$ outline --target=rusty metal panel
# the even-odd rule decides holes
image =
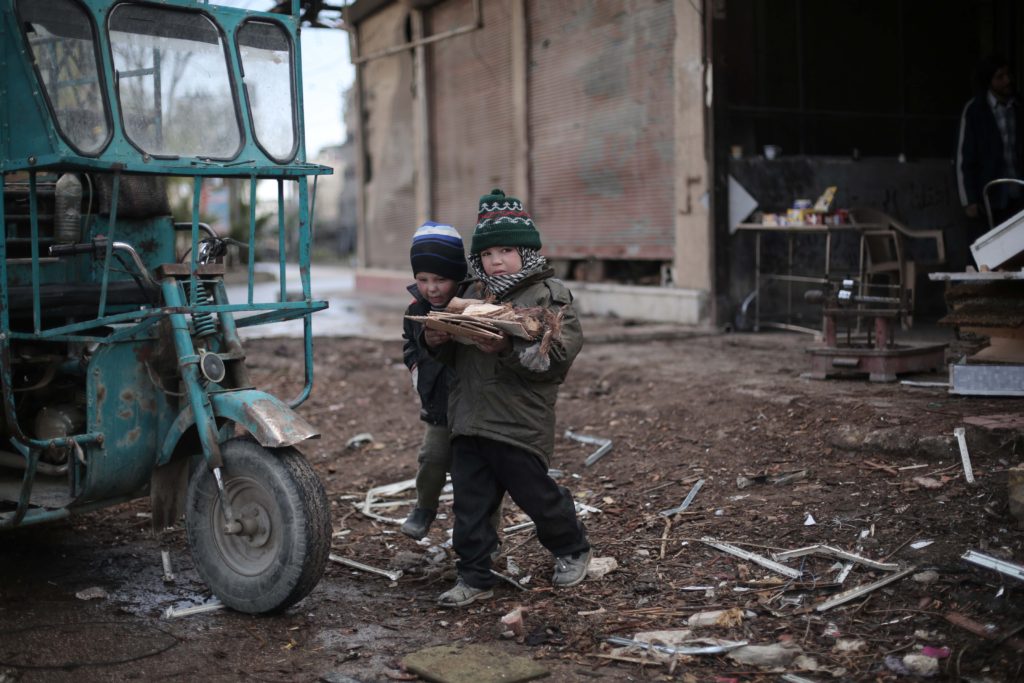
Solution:
[[[530,61],[528,73],[529,128],[531,143],[531,211],[542,234],[547,256],[672,260],[674,241],[674,108],[673,81],[674,3],[661,0],[636,0],[625,4],[618,0],[526,0]]]
[[[363,264],[369,268],[408,269],[408,246],[416,226],[413,145],[413,61],[412,52],[408,50],[394,55],[371,60],[362,65],[364,89],[362,95],[365,125],[366,173],[363,223],[361,232]],[[405,43],[409,38],[406,33],[408,10],[403,3],[394,3],[371,16],[359,25],[360,53],[364,55]]]
[[[483,28],[434,43],[429,47],[427,79],[429,84],[433,198],[433,219],[455,225],[467,241],[476,223],[478,197],[494,187],[500,187],[513,196],[522,189],[513,187],[513,115],[511,53],[511,3],[507,0],[482,0]],[[433,34],[471,24],[473,17],[472,0],[448,0],[431,8],[428,17],[428,31]]]

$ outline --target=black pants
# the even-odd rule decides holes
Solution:
[[[556,556],[569,555],[588,550],[589,546],[582,524],[577,520],[573,499],[568,490],[558,485],[548,476],[546,467],[539,457],[515,446],[480,437],[458,437],[452,441],[453,459],[451,473],[454,490],[454,519],[453,545],[458,557],[458,573],[465,583],[476,588],[489,588],[498,580],[490,573],[491,563],[490,554],[498,542],[497,534],[489,520],[507,491],[514,502],[535,522],[539,541]]]

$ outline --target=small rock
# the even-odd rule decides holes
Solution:
[[[923,677],[931,677],[939,674],[939,664],[937,659],[921,654],[909,654],[903,657],[902,663],[911,674]]]
[[[738,648],[728,653],[727,657],[740,664],[762,667],[786,667],[798,656],[802,654],[801,648],[797,644],[787,642],[768,645],[750,645]]]
[[[912,479],[913,482],[926,489],[932,490],[941,488],[944,484],[942,482],[933,478],[924,476],[917,476]]]
[[[590,579],[599,579],[612,572],[618,568],[617,560],[613,557],[595,557],[591,559],[587,569],[587,577]]]
[[[109,596],[107,592],[100,587],[89,587],[91,588],[84,589],[76,593],[76,597],[82,600],[105,599]]]
[[[689,617],[688,624],[691,628],[712,626],[715,627],[731,627],[740,625],[744,617],[743,611],[739,608],[733,608],[728,610],[718,610],[695,613]]]
[[[916,582],[928,585],[936,582],[939,578],[939,574],[933,570],[926,570],[912,575],[912,579]]]
[[[374,437],[369,433],[359,433],[349,439],[346,443],[346,449],[355,449],[367,444],[373,443]]]

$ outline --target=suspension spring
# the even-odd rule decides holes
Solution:
[[[211,313],[207,312],[192,312],[192,318],[195,335],[201,338],[210,336],[216,333],[217,326]],[[195,289],[192,293],[192,305],[197,306],[210,305],[212,300],[204,282],[197,282]]]

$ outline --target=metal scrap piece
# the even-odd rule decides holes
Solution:
[[[843,560],[860,564],[875,569],[886,571],[896,571],[900,569],[900,565],[896,563],[887,563],[874,560],[827,545],[818,544],[797,549],[778,553],[773,553],[772,558],[778,561],[785,561],[793,558],[811,555],[831,556]]]
[[[217,599],[213,598],[208,602],[198,605],[182,608],[169,607],[164,611],[162,615],[164,619],[171,619],[205,613],[224,609],[225,605]]]
[[[402,570],[393,570],[395,571],[381,569],[368,565],[331,553],[327,558],[331,561],[371,573],[383,576],[393,581],[397,581],[403,574]]]
[[[747,645],[749,641],[728,641],[713,645],[705,645],[690,647],[675,647],[651,643],[615,636],[611,636],[604,639],[610,644],[629,647],[633,646],[647,650],[651,650],[670,655],[684,655],[717,654],[731,651]],[[693,642],[709,642],[701,639]]]
[[[870,592],[901,579],[916,571],[916,566],[911,566],[875,582],[854,588],[839,594],[830,599],[818,604],[815,608],[819,613],[855,599]]]
[[[671,517],[671,516],[684,511],[688,508],[705,482],[705,479],[699,479],[693,486],[681,504],[677,507],[659,512],[659,515],[666,517]]]
[[[718,541],[710,537],[702,537],[701,541],[706,544],[725,552],[749,561],[776,572],[788,577],[796,579],[800,578],[802,574],[800,571],[784,565],[757,554],[744,550],[732,545]]]
[[[600,446],[599,448],[589,455],[584,462],[584,466],[589,466],[594,464],[611,450],[612,446],[612,440],[603,438],[587,436],[575,433],[570,430],[566,430],[565,437],[581,443]]]
[[[969,550],[964,553],[961,559],[976,565],[993,570],[1019,580],[1024,581],[1024,566],[1019,565],[1003,560],[994,557],[988,556],[973,550]]]
[[[965,433],[965,428],[961,427],[954,428],[954,435],[957,440],[962,461],[966,480],[970,484],[974,484],[975,480],[972,466],[966,442]]]

